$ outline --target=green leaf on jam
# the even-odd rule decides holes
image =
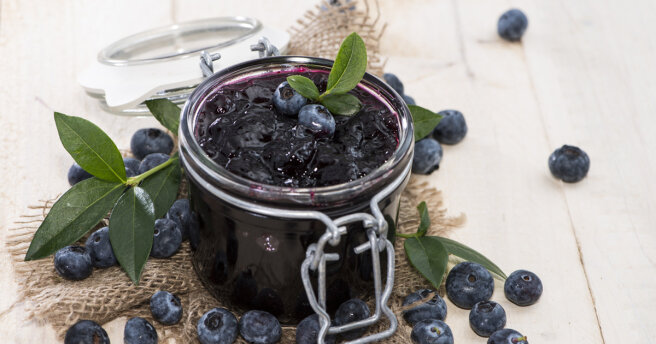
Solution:
[[[404,248],[407,256],[413,266],[437,289],[440,287],[448,264],[448,254],[441,242],[434,237],[424,236],[422,237],[414,237],[406,239],[404,243]]]
[[[122,183],[126,182],[126,175],[125,168],[122,157],[114,142],[109,138],[107,134],[94,124],[89,121],[79,117],[69,116],[55,111],[54,117],[59,136],[62,143],[65,148],[77,163],[86,171],[98,178],[103,180]]]
[[[98,224],[101,219],[106,216],[126,188],[122,183],[104,181],[97,178],[90,178],[76,184],[63,195],[59,199],[53,206],[36,232],[24,260],[31,260],[40,259],[48,256],[60,249],[77,241]]]
[[[326,97],[321,100],[321,104],[323,105],[333,114],[348,116],[354,115],[358,113],[362,107],[360,100],[356,96],[346,93],[337,95],[333,94]]]
[[[417,207],[417,209],[420,215],[420,224],[419,224],[417,232],[418,236],[425,236],[426,233],[431,224],[430,218],[428,212],[427,206],[425,201],[422,201]]]
[[[415,142],[422,139],[431,133],[438,124],[442,118],[442,116],[438,114],[426,109],[419,106],[413,105],[407,105],[412,115],[413,121]]]
[[[154,218],[155,207],[147,192],[143,189],[139,187],[133,187],[123,194],[123,196],[117,201],[110,218],[109,230],[110,240],[114,252],[119,263],[136,286],[140,279],[142,271],[149,256],[152,247],[154,230],[155,216]]]
[[[365,43],[357,33],[352,32],[342,43],[328,78],[327,89],[320,99],[330,94],[342,94],[347,92],[356,87],[363,77],[365,73],[367,65],[367,53]]]
[[[474,262],[480,264],[491,272],[504,280],[508,278],[506,275],[497,265],[480,253],[469,247],[463,244],[453,240],[441,237],[435,237],[436,240],[440,241],[447,251],[448,253],[456,256],[468,261]]]
[[[178,135],[178,130],[180,118],[180,114],[181,110],[176,104],[167,99],[155,99],[151,100],[146,100],[146,105],[155,118],[166,128],[171,131],[174,135]]]
[[[155,218],[159,218],[163,217],[177,198],[181,176],[181,169],[177,161],[176,162],[145,179],[140,185],[149,195],[154,204],[155,210]]]
[[[317,87],[312,80],[306,77],[299,75],[292,75],[287,77],[287,81],[291,87],[304,97],[312,100],[316,100],[319,96],[319,91]]]

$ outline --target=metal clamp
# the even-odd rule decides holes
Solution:
[[[278,48],[271,44],[267,37],[261,37],[258,41],[258,43],[250,46],[251,51],[259,51],[259,57],[262,58],[262,57],[279,56],[280,54]]]
[[[215,53],[211,54],[206,51],[202,51],[200,57],[200,61],[199,65],[202,72],[204,79],[214,74],[213,62],[218,60],[222,57],[220,53]],[[267,37],[261,37],[258,41],[258,43],[250,46],[251,51],[259,51],[259,57],[279,56],[280,54],[278,48],[271,44]]]

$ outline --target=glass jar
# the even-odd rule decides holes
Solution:
[[[314,71],[329,72],[333,61],[317,58],[286,56],[277,56],[248,61],[222,70],[205,80],[191,95],[182,112],[179,134],[181,162],[188,179],[192,208],[198,215],[199,237],[194,243],[193,265],[204,286],[218,299],[235,310],[262,309],[276,315],[282,323],[293,324],[313,312],[308,301],[301,277],[301,265],[306,257],[306,252],[326,231],[326,223],[316,216],[320,213],[334,219],[353,213],[370,212],[371,199],[396,180],[395,187],[377,204],[388,223],[387,238],[393,242],[401,194],[410,177],[414,143],[413,127],[410,112],[400,96],[383,81],[367,73],[359,85],[384,103],[397,114],[399,133],[397,149],[388,161],[362,178],[338,185],[312,188],[293,188],[261,184],[233,174],[217,164],[206,155],[195,138],[195,124],[204,102],[218,86],[279,71],[302,68]],[[363,223],[347,224],[344,235],[337,246],[326,245],[325,253],[339,253],[340,260],[328,262],[325,268],[326,307],[331,315],[340,303],[351,298],[371,295],[373,278],[371,252],[356,255],[354,248],[369,241]],[[387,267],[384,258],[381,262],[383,272]],[[297,215],[289,217],[290,211]]]

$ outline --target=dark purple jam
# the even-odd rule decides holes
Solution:
[[[195,135],[201,147],[210,158],[233,173],[251,180],[265,184],[292,187],[319,187],[345,183],[363,177],[383,164],[393,155],[398,143],[398,117],[387,105],[363,88],[358,87],[350,92],[359,98],[364,107],[354,116],[335,116],[336,129],[333,137],[316,138],[302,127],[297,126],[298,117],[291,117],[278,113],[271,100],[276,87],[292,74],[301,74],[313,80],[322,93],[326,87],[328,74],[323,72],[293,71],[269,74],[239,81],[219,87],[205,100],[197,120]]]

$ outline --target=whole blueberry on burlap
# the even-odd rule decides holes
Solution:
[[[313,314],[303,319],[297,326],[296,331],[296,344],[313,344],[317,343],[318,334],[321,328],[319,320],[319,316],[317,314]],[[327,335],[325,339],[324,343],[329,344],[333,344],[337,341],[334,335]]]
[[[199,320],[197,324],[197,333],[199,341],[203,344],[231,344],[237,339],[238,323],[237,318],[229,311],[223,308],[214,308],[204,314]]]
[[[539,277],[532,272],[525,270],[517,270],[510,274],[506,280],[504,286],[504,292],[508,300],[520,306],[528,306],[536,303],[539,299],[543,291],[543,286]]]
[[[156,344],[158,341],[158,336],[156,331],[152,324],[145,319],[140,317],[133,317],[127,321],[124,330],[124,344]]]
[[[425,138],[417,142],[416,141],[412,166],[412,172],[419,174],[429,174],[438,169],[443,155],[443,151],[441,145],[435,140],[431,138]]]
[[[168,258],[177,252],[182,242],[182,235],[176,223],[171,220],[163,218],[155,220],[155,225],[152,249],[150,255],[156,258]]]
[[[548,161],[549,169],[554,177],[568,183],[574,183],[579,181],[586,177],[590,167],[590,157],[582,150],[579,147],[567,145],[563,145],[562,147],[555,150],[550,156]]]
[[[468,129],[464,116],[460,111],[454,110],[444,110],[437,113],[443,117],[433,131],[432,136],[439,142],[443,144],[453,145],[458,143],[466,136]]]
[[[138,175],[140,165],[140,161],[134,158],[128,157],[124,158],[123,159],[127,178],[132,177]]]
[[[170,157],[168,155],[161,153],[153,153],[146,156],[141,162],[139,167],[138,174],[142,174],[152,169],[157,166],[162,164],[169,160]]]
[[[474,332],[483,337],[488,337],[494,332],[503,328],[506,323],[506,315],[505,311],[501,305],[493,301],[482,301],[477,303],[476,303],[470,312],[469,319],[470,326]]]
[[[82,181],[90,178],[94,176],[87,172],[83,169],[76,163],[74,163],[69,169],[67,176],[68,181],[71,186],[72,186]]]
[[[176,222],[181,232],[183,241],[189,237],[189,229],[192,221],[191,217],[192,217],[190,205],[190,201],[187,199],[177,199],[173,204],[167,213],[166,218]]]
[[[181,302],[179,297],[167,291],[158,291],[150,297],[150,310],[155,320],[165,325],[172,325],[177,323],[180,321],[183,312]]]
[[[494,289],[494,281],[492,276],[489,271],[479,264],[471,262],[462,262],[453,267],[449,273],[446,280],[446,290],[449,298],[456,306],[467,309],[471,309],[477,302],[489,300],[493,293]]]
[[[109,227],[102,227],[90,235],[85,244],[91,258],[93,266],[100,268],[105,268],[113,266],[117,264],[117,260],[113,251],[109,235]]]
[[[447,307],[445,302],[436,292],[432,298],[431,298],[420,303],[434,291],[430,289],[422,289],[408,295],[403,301],[402,306],[407,306],[415,303],[415,306],[402,312],[403,317],[410,325],[414,325],[420,321],[430,319],[445,320],[447,313]]]
[[[488,339],[487,344],[528,344],[527,337],[523,335],[517,331],[512,329],[502,329],[493,333]]]
[[[74,245],[67,246],[57,251],[54,257],[54,265],[55,269],[59,275],[66,279],[73,280],[81,280],[90,276],[93,270],[93,266],[91,258],[88,251],[85,247]]]
[[[341,304],[335,314],[334,322],[336,326],[346,325],[347,324],[365,319],[370,316],[370,310],[367,304],[363,301],[357,298],[353,298]],[[350,340],[354,340],[361,337],[367,331],[368,327],[363,327],[342,333],[339,335],[340,339]]]
[[[80,320],[68,329],[65,336],[64,344],[110,344],[109,338],[105,330],[96,322],[89,320]]]
[[[239,322],[239,330],[241,335],[247,342],[255,344],[270,344],[278,342],[280,340],[282,333],[281,325],[275,316],[267,312],[256,310],[252,310],[243,314]]]
[[[525,14],[521,10],[517,9],[512,9],[502,14],[498,21],[497,29],[499,36],[506,40],[511,42],[520,41],[527,28],[528,24],[528,20]]]
[[[141,160],[148,155],[154,153],[162,153],[167,155],[170,154],[173,149],[174,144],[172,138],[162,130],[155,128],[144,128],[136,131],[131,138],[130,146],[133,154],[136,158]]]
[[[419,322],[412,327],[411,338],[414,344],[453,344],[454,342],[452,331],[448,325],[441,320],[433,319],[428,319]]]

